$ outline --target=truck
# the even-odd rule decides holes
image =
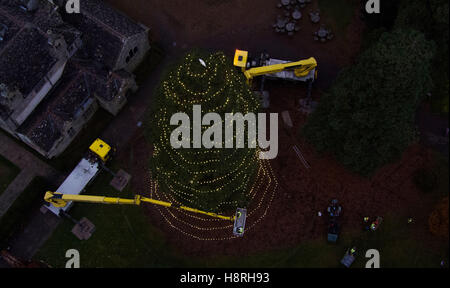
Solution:
[[[98,138],[91,145],[88,152],[81,160],[56,191],[58,193],[72,195],[80,195],[90,183],[97,177],[105,163],[111,158],[111,154],[114,149],[104,141]],[[56,207],[52,205],[47,206],[48,210],[60,217],[62,213],[67,212],[72,206],[74,202],[69,202],[65,207]]]

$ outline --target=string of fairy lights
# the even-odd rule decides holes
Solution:
[[[233,149],[174,149],[170,144],[170,136],[175,126],[169,125],[171,113],[166,107],[162,107],[158,113],[156,122],[160,133],[157,143],[153,143],[153,161],[156,167],[155,175],[150,175],[149,190],[152,198],[180,205],[186,205],[208,211],[208,207],[204,207],[200,197],[221,196],[232,187],[234,191],[241,191],[249,203],[246,231],[250,230],[265,217],[275,194],[278,184],[268,160],[259,160],[259,148]],[[244,115],[250,112],[256,112],[258,103],[250,90],[244,84],[240,76],[227,62],[227,58],[220,52],[203,59],[207,66],[200,68],[197,56],[188,54],[181,65],[172,72],[162,84],[162,94],[169,107],[175,107],[185,113],[192,110],[193,105],[202,105],[207,111],[221,114],[225,111],[235,113],[235,109]],[[169,226],[187,236],[200,240],[222,240],[235,238],[231,232],[233,224],[228,221],[192,213],[157,206],[156,209]],[[230,213],[229,207],[237,208],[240,202],[235,197],[219,199],[213,212],[220,213]],[[245,138],[237,132],[231,140],[238,147]],[[222,120],[222,126],[233,129],[233,119],[228,123]],[[222,147],[227,147],[227,140],[222,140]],[[194,127],[188,127],[192,133]]]
[[[206,241],[215,241],[230,240],[236,238],[231,232],[233,224],[228,221],[187,212],[183,210],[177,210],[155,206],[158,212],[170,227],[186,236],[199,240]],[[268,160],[260,160],[260,169],[257,177],[248,193],[254,195],[248,209],[246,233],[248,233],[259,223],[266,217],[277,191],[278,183]],[[152,198],[163,201],[172,201],[177,204],[182,205],[177,200],[170,196],[170,193],[164,193],[159,187],[157,182],[150,177],[149,184],[149,190]],[[257,199],[259,201],[252,201]]]

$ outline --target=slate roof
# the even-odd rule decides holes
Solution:
[[[74,28],[63,22],[59,13],[55,10],[56,6],[51,5],[48,1],[40,1],[40,7],[35,11],[30,12],[26,11],[21,8],[22,2],[18,0],[0,0],[0,27],[6,27],[6,33],[3,41],[0,41],[0,83],[5,83],[11,90],[18,88],[22,94],[27,95],[37,85],[44,75],[48,73],[50,69],[58,59],[51,54],[47,31],[51,31],[63,35],[68,45],[72,44],[80,33]]]
[[[57,60],[50,52],[50,47],[47,42],[48,40],[45,35],[41,33],[38,29],[29,27],[23,27],[15,36],[0,52],[0,83],[4,83],[13,91],[16,87],[21,93],[25,95],[29,94],[32,90],[49,71]]]
[[[64,14],[64,20],[65,20],[83,33],[84,47],[87,51],[89,55],[97,61],[104,64],[110,69],[114,69],[125,40],[139,33],[145,32],[145,28],[140,25],[125,15],[114,9],[100,0],[81,0],[80,5],[81,13]]]
[[[94,101],[94,93],[103,99],[109,101],[113,100],[125,80],[122,76],[116,73],[110,73],[98,69],[87,62],[81,62],[78,60],[71,60],[67,65],[66,69],[58,85],[36,109],[19,129],[19,133],[27,136],[42,149],[47,152],[49,151],[63,134],[64,122],[70,122],[79,117],[83,109],[80,109],[90,101]]]

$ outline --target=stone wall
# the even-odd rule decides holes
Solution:
[[[113,71],[124,69],[129,72],[133,72],[137,67],[143,60],[150,49],[150,46],[148,36],[148,28],[146,28],[145,32],[140,33],[128,38],[124,44],[121,52],[115,67]]]

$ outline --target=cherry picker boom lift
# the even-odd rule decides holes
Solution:
[[[317,62],[315,58],[311,57],[307,59],[294,62],[287,61],[270,58],[268,54],[262,52],[260,59],[251,60],[248,51],[236,50],[234,58],[234,66],[240,67],[246,78],[248,84],[251,84],[254,77],[265,75],[270,78],[277,78],[296,81],[314,81],[317,77]]]
[[[76,168],[61,186],[58,190],[68,191],[68,193],[55,192],[49,191],[45,192],[44,200],[52,205],[51,210],[56,210],[53,212],[59,214],[61,210],[65,212],[70,205],[74,202],[94,203],[103,204],[132,205],[138,206],[142,203],[148,203],[169,208],[174,208],[194,213],[201,214],[220,219],[234,222],[233,233],[236,236],[242,237],[244,233],[245,223],[247,212],[245,208],[237,208],[235,215],[231,216],[226,216],[210,212],[200,210],[188,207],[141,196],[137,194],[134,199],[129,199],[114,197],[101,196],[79,195],[93,176],[89,176],[89,181],[85,181],[85,175],[81,175],[77,168]],[[111,158],[110,154],[112,149],[109,145],[100,139],[98,139],[90,146],[89,157],[84,157],[81,163],[88,161],[92,165],[104,167],[107,160]],[[74,192],[72,187],[82,186],[83,189],[78,189]],[[67,186],[69,190],[63,188]],[[83,171],[87,171],[85,168]]]
[[[247,51],[236,49],[233,64],[241,69],[247,81],[247,84],[252,85],[252,81],[255,77],[262,76],[260,92],[262,95],[264,92],[264,79],[281,79],[285,80],[306,82],[308,86],[306,104],[309,105],[311,98],[312,83],[317,79],[318,70],[317,69],[318,64],[314,57],[294,62],[270,58],[267,53],[262,53],[259,58],[253,59],[249,56],[249,52]]]

